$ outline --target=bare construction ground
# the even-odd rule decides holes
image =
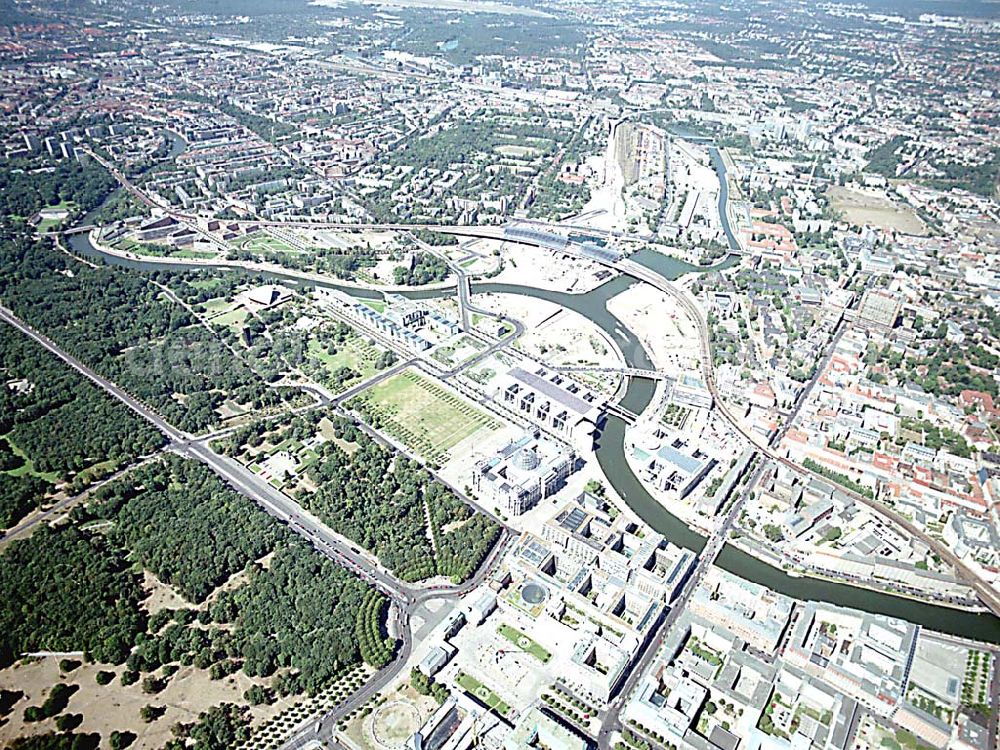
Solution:
[[[837,186],[830,189],[827,194],[833,208],[843,214],[844,218],[853,225],[862,226],[866,224],[913,235],[926,235],[926,229],[920,218],[911,208],[882,195],[858,191],[844,186]]]

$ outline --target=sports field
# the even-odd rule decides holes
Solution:
[[[440,464],[447,459],[448,451],[458,443],[481,430],[496,430],[502,427],[501,423],[456,394],[411,369],[408,369],[366,390],[350,402],[350,406],[356,409],[375,427],[383,430],[411,448],[431,463]]]

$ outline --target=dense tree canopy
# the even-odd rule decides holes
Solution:
[[[234,623],[233,642],[235,651],[244,658],[243,668],[246,674],[268,676],[281,666],[293,668],[282,677],[284,692],[317,692],[364,657],[380,667],[394,648],[381,634],[380,626],[384,597],[371,590],[358,579],[295,538],[287,542],[276,552],[267,569],[253,565],[247,585],[221,593],[211,609],[213,620]]]
[[[0,530],[11,528],[34,508],[38,506],[51,487],[48,482],[30,475],[16,477],[0,473]]]
[[[0,434],[4,434],[30,457],[37,472],[54,472],[66,478],[83,469],[109,459],[117,466],[154,451],[165,443],[163,436],[132,411],[29,338],[4,323],[0,323],[0,370],[7,380],[20,381],[20,388],[0,388]]]
[[[283,669],[277,684],[283,693],[316,692],[363,659],[379,667],[390,659],[395,645],[382,634],[386,600],[349,572],[319,554],[248,499],[234,492],[201,463],[172,456],[141,467],[100,490],[89,511],[113,523],[108,537],[112,544],[120,544],[146,568],[178,587],[190,599],[201,601],[235,573],[246,570],[246,580],[235,587],[219,592],[208,613],[198,616],[202,623],[229,623],[229,629],[196,626],[182,610],[169,623],[170,613],[159,613],[150,619],[149,633],[128,657],[127,667],[135,673],[150,673],[171,662],[191,663],[219,677],[241,668],[249,675],[268,677]],[[273,553],[264,566],[254,561]]]
[[[191,601],[200,602],[229,577],[273,549],[282,534],[280,527],[251,500],[226,486],[205,465],[170,455],[162,461],[142,467],[121,480],[99,489],[94,509],[96,513],[115,522],[110,538],[127,549],[147,569],[176,587]]]
[[[421,285],[443,280],[448,276],[449,270],[447,264],[439,258],[428,253],[421,253],[416,256],[413,263],[410,267],[397,267],[394,272],[394,283],[402,285]]]
[[[185,430],[200,431],[219,420],[215,410],[228,398],[257,408],[280,402],[283,393],[270,388],[242,357],[230,352],[219,338],[198,324],[184,308],[164,297],[162,290],[138,272],[121,268],[101,267],[93,268],[65,256],[45,242],[17,236],[0,243],[0,294],[18,315],[45,333],[78,358],[156,408],[171,422]]]
[[[194,743],[194,750],[227,750],[249,739],[249,717],[247,709],[228,703],[224,703],[199,714],[198,722],[189,734]]]
[[[130,569],[123,555],[100,535],[69,526],[55,530],[44,526],[27,539],[12,542],[0,558],[0,591],[4,592],[5,604],[0,609],[0,665],[9,664],[22,653],[35,650],[87,651],[100,661],[117,663],[125,659],[136,634],[145,629],[145,618],[138,605],[143,596],[138,576]]]
[[[75,202],[78,211],[85,212],[98,206],[117,184],[114,178],[100,165],[90,160],[77,161],[73,160],[47,161],[35,159],[7,159],[0,162],[0,214],[29,218],[43,208],[66,202]]]

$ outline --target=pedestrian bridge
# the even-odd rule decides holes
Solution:
[[[634,425],[638,420],[638,416],[618,403],[609,403],[606,408],[609,414],[616,416],[622,419],[630,425]]]
[[[559,372],[582,373],[611,374],[625,376],[643,378],[654,380],[661,380],[667,377],[664,373],[658,370],[652,369],[621,367],[607,367],[581,365],[577,366],[552,366],[548,369]]]

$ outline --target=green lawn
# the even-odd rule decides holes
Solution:
[[[192,259],[208,259],[215,258],[216,254],[210,251],[201,251],[186,249],[180,250],[173,253],[173,257]]]
[[[118,462],[112,458],[107,460],[97,463],[80,472],[79,477],[86,481],[91,481],[114,471],[118,468]]]
[[[200,309],[199,306],[204,309],[205,313],[209,315],[216,314],[231,309],[234,305],[233,301],[223,297],[216,297],[195,305],[195,309]]]
[[[207,278],[201,278],[188,281],[188,285],[200,290],[211,290],[218,286],[221,283],[219,279],[209,277]]]
[[[307,358],[322,367],[328,377],[322,379],[325,386],[335,391],[341,391],[353,384],[371,376],[376,372],[376,363],[381,352],[378,348],[369,344],[367,340],[359,336],[354,336],[347,341],[337,345],[337,351],[331,355],[318,340],[312,339],[308,342]],[[336,382],[333,377],[336,372],[345,367],[357,372],[359,376],[343,382]]]
[[[11,440],[9,436],[1,437],[7,442],[10,447],[12,452],[24,459],[24,463],[15,469],[9,471],[3,472],[15,477],[30,474],[41,478],[53,484],[60,480],[60,475],[55,472],[41,472],[36,469],[32,460],[24,450]]]
[[[262,232],[257,232],[238,239],[233,244],[240,248],[244,248],[252,252],[263,253],[300,253],[300,251],[288,244],[274,237]]]
[[[41,233],[47,232],[54,228],[59,227],[65,220],[53,218],[42,218],[37,226],[37,231]],[[58,203],[46,206],[42,211],[51,210],[64,210],[71,211],[76,208],[76,204],[71,201],[61,201]]]
[[[37,227],[38,232],[45,233],[56,227],[61,226],[62,220],[58,219],[49,219],[47,218],[40,221]]]
[[[216,252],[186,248],[179,248],[172,245],[156,243],[142,243],[126,237],[118,240],[114,243],[114,247],[120,251],[129,252],[139,255],[158,257],[170,257],[192,259],[210,259],[218,257]]]
[[[214,325],[225,327],[242,325],[248,316],[248,311],[241,307],[238,307],[211,318],[210,322]]]
[[[546,650],[542,646],[522,632],[506,624],[501,624],[498,628],[498,632],[505,638],[517,646],[523,651],[533,656],[543,663],[548,663],[551,658],[551,653]]]
[[[502,424],[466,400],[430,379],[408,369],[366,390],[350,402],[350,407],[357,409],[375,428],[381,428],[414,450],[429,462],[441,464],[447,457],[447,452],[458,443],[481,430],[498,430]]]
[[[512,709],[493,690],[484,685],[473,677],[463,672],[459,672],[456,678],[456,683],[465,690],[479,700],[490,709],[494,711],[503,717],[508,717]]]
[[[123,237],[115,242],[113,246],[118,250],[125,252],[130,252],[138,255],[142,255],[158,257],[165,257],[171,255],[175,249],[173,246],[155,243],[141,243],[126,237]]]

